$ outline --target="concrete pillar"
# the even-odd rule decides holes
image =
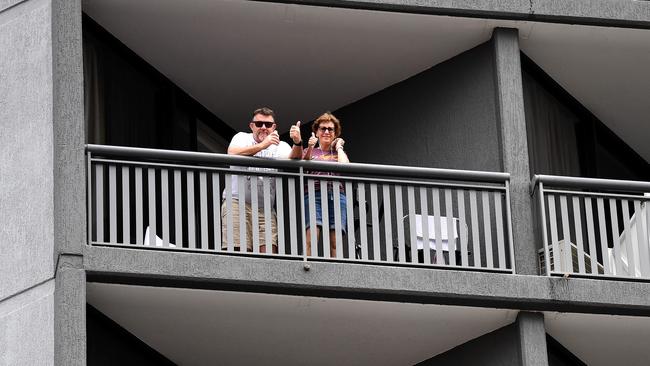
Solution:
[[[0,365],[85,365],[85,277],[81,257],[85,234],[85,170],[83,161],[83,99],[81,41],[81,0],[8,0],[0,3],[0,129],[0,255]]]
[[[497,102],[497,117],[503,170],[511,174],[510,189],[514,253],[516,270],[520,274],[537,274],[537,261],[532,208],[532,199],[529,194],[530,175],[521,69],[517,29],[496,28],[493,33],[493,38],[495,63],[495,79]]]
[[[544,323],[544,317],[542,313],[519,312],[516,322],[518,331],[520,362],[520,366],[548,366],[548,358],[546,342],[546,335]]]
[[[86,306],[85,285],[85,272],[83,268],[83,247],[86,240],[86,199],[85,195],[86,173],[84,154],[85,135],[83,89],[82,14],[81,0],[52,0],[51,20],[52,34],[52,107],[53,145],[54,249],[53,254],[56,265],[55,273],[54,316],[54,337],[55,365],[86,365],[86,329],[85,312]]]
[[[81,256],[71,255],[60,255],[55,280],[54,303],[54,365],[86,365],[86,278]]]

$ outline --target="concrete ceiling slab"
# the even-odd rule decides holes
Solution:
[[[249,293],[88,283],[87,298],[89,303],[153,348],[177,364],[184,365],[224,364],[233,365],[267,364],[298,365],[412,365],[487,333],[514,322],[517,312],[512,310],[400,303]]]
[[[170,0],[83,0],[83,10],[135,52],[236,130],[246,130],[251,110],[262,105],[272,106],[279,114],[280,131],[284,133],[293,122],[310,120],[324,111],[337,109],[407,78],[488,40],[495,27],[519,28],[521,48],[552,77],[644,158],[650,162],[649,96],[650,92],[650,30],[425,15],[235,0],[195,0],[190,3]]]

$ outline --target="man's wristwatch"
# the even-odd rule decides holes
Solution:
[[[293,144],[294,146],[298,146],[302,147],[302,141],[301,141],[297,143],[294,142]]]

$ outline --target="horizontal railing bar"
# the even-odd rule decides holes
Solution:
[[[90,158],[91,162],[97,162],[111,164],[127,164],[135,166],[145,166],[150,167],[154,166],[159,167],[180,168],[189,170],[202,171],[213,171],[224,172],[235,175],[244,175],[248,176],[253,175],[258,176],[283,176],[298,177],[300,173],[294,173],[282,171],[267,171],[245,170],[241,170],[224,167],[217,167],[203,166],[162,163],[149,162],[126,160],[117,160],[101,158]],[[241,172],[241,174],[237,174],[234,172]]]
[[[304,174],[304,178],[309,178],[321,180],[338,180],[375,183],[387,183],[403,185],[418,186],[447,187],[459,188],[476,189],[491,191],[505,191],[505,186],[486,185],[455,183],[450,183],[426,181],[383,178],[371,178],[348,176],[339,175],[333,176],[310,174]]]
[[[233,165],[289,169],[295,169],[302,167],[306,170],[328,171],[332,172],[387,176],[415,177],[420,178],[454,180],[467,180],[485,182],[503,182],[510,179],[510,173],[444,169],[357,163],[348,163],[344,164],[328,162],[320,162],[300,160],[273,160],[222,154],[169,150],[99,145],[88,144],[85,149],[90,153],[94,154],[144,159],[160,159],[202,163],[216,163]]]
[[[506,186],[487,185],[456,183],[434,182],[427,181],[381,178],[369,178],[337,175],[333,176],[310,174],[303,174],[308,178],[332,180],[360,181],[367,182],[418,185],[442,187],[450,187],[472,189],[482,189],[494,191],[504,191]],[[216,172],[224,172],[232,174],[237,171],[227,167],[214,167],[163,163],[128,160],[118,160],[103,158],[90,158],[91,162],[96,163],[119,164],[138,166],[178,168]],[[282,171],[266,171],[242,170],[240,175],[269,176],[283,176],[298,177],[300,173],[294,173]]]
[[[593,192],[573,191],[562,190],[550,189],[544,189],[544,194],[551,193],[572,195],[589,196],[599,197],[616,198],[625,198],[642,201],[650,201],[650,196],[634,195],[619,194],[609,193]]]
[[[546,175],[535,175],[531,183],[531,193],[535,193],[535,188],[540,181],[546,186],[551,186],[571,188],[621,191],[646,192],[650,192],[650,182],[623,180],[592,178]]]

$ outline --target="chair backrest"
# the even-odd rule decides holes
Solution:
[[[440,243],[442,250],[447,251],[449,250],[448,245],[450,240],[455,240],[459,238],[459,228],[460,222],[458,218],[451,218],[452,222],[453,232],[449,236],[448,229],[448,218],[443,216],[438,217],[440,225],[440,233],[436,233],[436,217],[429,215],[427,222],[429,247],[432,249],[436,249]],[[416,213],[415,218],[415,225],[416,241],[418,249],[423,249],[425,240],[423,232],[424,221],[422,215]],[[404,219],[408,219],[408,214]]]
[[[434,240],[438,238],[442,240],[449,240],[447,220],[447,217],[438,217],[440,224],[440,234],[438,235],[435,231],[435,217],[430,215],[428,217],[428,233],[429,239],[434,239]],[[415,215],[416,230],[416,234],[418,238],[423,238],[423,217],[419,214]],[[458,231],[459,219],[456,218],[452,218],[453,224],[453,240],[457,239],[459,236]]]

